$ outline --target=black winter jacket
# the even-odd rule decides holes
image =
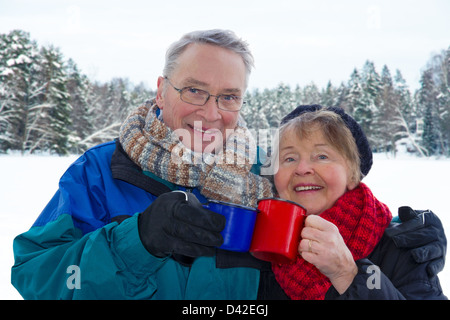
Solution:
[[[373,251],[367,258],[355,261],[358,267],[358,273],[354,280],[347,290],[341,296],[332,285],[326,294],[325,300],[403,300],[407,299],[416,300],[448,300],[443,293],[437,274],[444,267],[447,242],[442,224],[436,215],[429,210],[418,214],[409,221],[402,223],[391,222],[380,241]],[[262,269],[259,293],[259,299],[289,299],[276,281],[269,263]]]

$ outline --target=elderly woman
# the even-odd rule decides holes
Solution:
[[[323,108],[317,105],[311,106],[300,106],[285,118],[280,129],[280,141],[278,153],[279,168],[274,177],[274,183],[279,197],[299,203],[307,209],[307,216],[298,249],[299,255],[296,261],[287,265],[273,264],[272,268],[276,279],[286,294],[292,299],[367,298],[404,298],[387,277],[380,275],[382,284],[377,287],[367,285],[368,281],[355,280],[361,272],[361,261],[373,252],[383,235],[392,218],[392,214],[387,206],[376,199],[370,190],[361,180],[370,170],[372,163],[372,153],[366,137],[358,124],[340,108]],[[403,272],[409,283],[414,285],[407,289],[424,298],[444,298],[437,277],[430,279],[425,270],[414,269],[417,265],[410,259],[404,261],[411,272]],[[398,259],[402,254],[401,250],[388,243],[387,255]],[[394,266],[397,260],[393,259],[390,264]],[[367,274],[362,278],[367,279]]]

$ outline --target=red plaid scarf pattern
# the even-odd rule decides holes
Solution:
[[[392,219],[392,215],[388,207],[376,199],[369,188],[365,184],[361,183],[358,187],[353,190],[347,192],[341,197],[337,201],[333,207],[323,212],[320,216],[336,225],[347,246],[351,252],[355,260],[364,258],[371,253],[381,238],[385,229]],[[272,267],[276,278],[279,283],[288,296],[292,299],[301,300],[323,300],[331,284],[328,278],[321,273],[315,266],[307,262],[299,255],[294,263],[283,265],[273,264]]]

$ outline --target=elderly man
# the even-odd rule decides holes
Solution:
[[[216,248],[224,242],[220,233],[226,223],[223,216],[203,208],[201,203],[211,198],[254,206],[258,198],[272,195],[271,184],[265,179],[251,173],[253,149],[246,147],[251,139],[239,116],[253,60],[246,44],[229,31],[213,30],[188,34],[168,49],[163,76],[159,78],[156,98],[139,108],[124,121],[118,141],[95,147],[85,153],[70,167],[60,180],[59,189],[30,230],[14,239],[15,265],[12,271],[12,282],[24,298],[77,299],[111,298],[158,299],[256,299],[260,272],[255,266],[255,259],[248,255],[232,254],[221,250],[216,255]],[[201,155],[210,149],[207,160]],[[225,151],[227,139],[233,141]],[[183,161],[172,161],[178,157]]]
[[[72,164],[60,180],[59,188],[30,230],[18,236],[14,242],[15,264],[12,269],[12,283],[24,298],[41,299],[235,299],[284,298],[284,294],[273,278],[269,265],[254,258],[248,253],[240,253],[217,249],[224,242],[220,233],[226,223],[223,216],[203,208],[202,203],[209,199],[223,200],[254,207],[258,199],[272,195],[272,186],[268,180],[252,173],[255,151],[252,139],[239,115],[253,62],[253,58],[246,44],[229,31],[211,30],[188,33],[168,49],[163,76],[159,78],[156,98],[139,107],[124,121],[118,140],[91,148]],[[435,264],[435,272],[442,268],[441,264]]]

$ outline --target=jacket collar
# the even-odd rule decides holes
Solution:
[[[122,147],[118,139],[115,140],[116,148],[112,156],[111,163],[111,170],[113,178],[124,181],[142,189],[148,192],[157,196],[167,192],[170,192],[171,190],[168,186],[144,174],[141,168],[131,160],[125,151]]]

